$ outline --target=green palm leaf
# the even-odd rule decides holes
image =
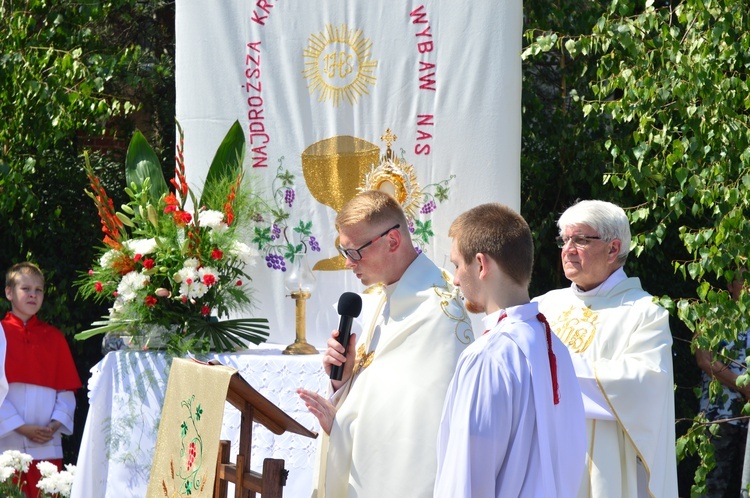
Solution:
[[[153,205],[164,195],[168,193],[168,188],[157,156],[143,135],[140,131],[136,131],[132,138],[127,151],[125,172],[126,176],[126,186],[130,187],[133,182],[138,188],[142,187],[147,178],[150,179],[150,199]]]
[[[248,318],[219,321],[207,321],[195,318],[187,321],[187,330],[196,338],[209,340],[212,348],[217,351],[229,351],[246,348],[248,342],[259,344],[266,341],[269,335],[268,319],[262,318]]]
[[[242,172],[245,149],[245,140],[244,133],[239,121],[235,121],[223,140],[216,152],[207,174],[202,192],[210,192],[212,185],[218,184],[225,179],[234,179]],[[205,205],[202,193],[199,205]]]

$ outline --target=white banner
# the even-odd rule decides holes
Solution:
[[[199,190],[215,152],[231,125],[238,119],[246,135],[245,169],[264,189],[269,199],[275,191],[279,209],[289,214],[289,220],[270,229],[261,251],[276,267],[283,265],[287,272],[267,267],[265,259],[251,270],[258,308],[252,315],[270,319],[270,342],[290,344],[295,338],[295,306],[283,284],[291,265],[280,243],[304,243],[318,283],[307,304],[307,337],[309,343],[321,348],[338,321],[335,304],[343,291],[362,291],[362,287],[337,254],[334,221],[337,210],[363,186],[378,187],[384,178],[394,185],[412,216],[415,241],[438,265],[450,270],[448,228],[456,215],[483,202],[502,202],[518,210],[520,206],[521,76],[522,0],[504,0],[467,3],[451,1],[341,0],[294,1],[290,0],[178,0],[176,7],[176,45],[177,118],[185,131],[185,158],[189,182]],[[371,173],[371,166],[378,166],[390,142],[396,169]]]

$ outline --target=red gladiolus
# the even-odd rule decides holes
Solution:
[[[219,249],[217,248],[213,249],[213,250],[211,254],[211,258],[218,261],[219,259],[220,261],[223,257],[223,252]]]
[[[92,191],[86,193],[94,200],[100,219],[102,231],[105,235],[103,240],[106,245],[115,249],[119,249],[121,245],[119,241],[121,235],[120,231],[123,227],[123,223],[116,215],[112,199],[110,199],[98,178],[94,175],[93,170],[87,160],[86,171]]]
[[[167,205],[174,206],[176,206],[180,203],[174,193],[170,193],[166,196],[165,196],[164,200]]]
[[[101,282],[96,282],[95,285],[95,289],[97,293],[101,293],[103,290],[103,286]]]
[[[191,222],[192,218],[191,214],[185,211],[178,211],[180,210],[174,212],[173,217],[174,215],[174,221],[178,226],[183,227]]]
[[[156,297],[149,295],[145,297],[145,305],[148,307],[152,307],[156,305],[157,304],[157,300]]]
[[[164,200],[167,205],[164,210],[164,213],[170,213],[178,211],[179,201],[173,193],[169,193],[164,199]]]
[[[144,260],[143,265],[147,270],[153,269],[155,265],[155,261],[153,259],[149,258],[149,259]]]

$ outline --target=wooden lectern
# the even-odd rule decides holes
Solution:
[[[278,436],[288,431],[307,437],[316,438],[318,434],[307,429],[294,420],[253,388],[237,372],[231,377],[227,393],[227,401],[240,411],[241,417],[239,448],[235,463],[230,463],[230,442],[225,440],[220,442],[213,496],[217,498],[227,498],[228,482],[232,482],[235,487],[234,498],[255,498],[257,492],[264,498],[282,498],[287,472],[284,468],[284,460],[268,458],[264,460],[262,474],[250,470],[251,464],[252,424],[255,420]],[[219,361],[213,360],[208,364],[219,365]]]

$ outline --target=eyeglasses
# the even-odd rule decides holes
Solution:
[[[558,236],[555,238],[557,246],[562,249],[569,241],[577,248],[582,248],[587,246],[591,240],[601,240],[601,236],[595,236],[575,235],[571,237],[566,237]]]
[[[388,229],[373,239],[360,247],[356,249],[346,249],[339,245],[337,248],[340,253],[342,257],[351,259],[353,261],[360,261],[362,258],[361,251],[365,248],[369,246],[387,234],[392,230],[400,228],[400,224],[397,224],[392,227]]]

